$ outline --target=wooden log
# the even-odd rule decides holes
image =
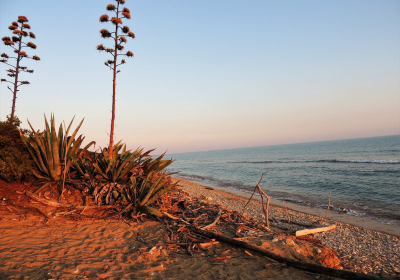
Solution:
[[[319,274],[345,279],[364,280],[372,280],[385,279],[378,276],[370,275],[363,274],[350,271],[331,268],[311,263],[308,263],[287,258],[281,256],[268,251],[261,248],[257,246],[247,243],[243,241],[235,240],[226,236],[203,230],[195,227],[189,228],[194,232],[209,238],[214,238],[219,241],[227,243],[235,246],[240,247],[251,250],[267,257],[286,264],[287,265],[306,271]]]
[[[307,229],[296,231],[295,235],[298,236],[300,236],[315,233],[328,231],[336,228],[336,224],[326,227],[310,229]]]

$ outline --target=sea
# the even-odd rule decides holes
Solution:
[[[252,193],[263,172],[267,172],[260,185],[265,192],[273,198],[298,204],[327,209],[329,197],[331,191],[331,207],[335,210],[344,212],[350,215],[364,217],[400,227],[400,135],[391,136],[306,143],[232,149],[173,154],[167,155],[176,161],[167,169],[171,172],[180,172],[176,176],[210,186],[217,186]]]

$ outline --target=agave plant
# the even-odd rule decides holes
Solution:
[[[131,213],[136,214],[140,212],[145,212],[156,215],[162,215],[156,209],[150,206],[159,198],[173,188],[176,184],[171,184],[169,177],[172,173],[167,173],[162,171],[174,161],[170,160],[162,160],[164,154],[154,160],[150,155],[153,149],[143,153],[143,149],[137,149],[134,151],[126,150],[126,145],[119,142],[113,146],[112,155],[110,155],[110,150],[105,148],[95,155],[95,159],[91,166],[89,159],[79,159],[74,163],[74,167],[83,178],[87,180],[86,186],[94,186],[94,182],[98,185],[92,189],[95,203],[98,204],[105,204],[118,205],[123,207],[123,213]]]
[[[84,139],[82,135],[75,139],[77,133],[83,122],[83,119],[70,137],[68,136],[74,117],[66,129],[61,123],[57,135],[54,117],[52,114],[50,121],[50,127],[45,115],[45,123],[46,127],[44,131],[39,135],[28,121],[29,124],[32,130],[33,137],[26,138],[21,132],[20,135],[23,141],[37,166],[38,171],[32,171],[36,177],[46,183],[34,192],[38,193],[47,187],[53,184],[59,186],[63,183],[76,183],[73,179],[69,178],[69,172],[73,162],[92,145],[95,145],[94,141],[91,142],[82,149],[80,147]]]
[[[93,191],[94,199],[97,204],[105,203],[106,204],[115,204],[116,200],[119,196],[120,191],[123,185],[129,183],[129,175],[132,175],[132,171],[140,169],[140,165],[148,159],[150,151],[143,154],[142,155],[143,149],[138,149],[133,152],[126,150],[126,146],[120,141],[114,145],[112,151],[106,148],[102,149],[100,153],[95,155],[95,160],[93,164],[96,179],[99,182]],[[90,167],[86,166],[86,174],[90,174]]]

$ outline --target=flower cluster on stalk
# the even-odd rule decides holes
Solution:
[[[106,60],[104,64],[112,70],[116,67],[127,62],[123,59],[118,63],[117,57],[121,55],[129,57],[133,57],[133,53],[130,51],[123,51],[125,47],[122,45],[128,42],[126,37],[135,38],[135,34],[131,32],[129,26],[122,26],[122,19],[131,19],[130,10],[125,7],[121,10],[120,5],[126,4],[124,0],[113,0],[117,2],[116,5],[110,4],[106,5],[106,10],[111,12],[115,12],[115,15],[111,16],[104,14],[100,16],[99,21],[102,23],[107,22],[111,22],[115,27],[115,31],[111,32],[107,29],[100,29],[100,36],[105,39],[112,38],[114,42],[114,46],[112,48],[108,48],[101,44],[97,45],[97,50],[101,52],[102,51],[109,53],[113,56],[113,59]],[[119,31],[122,34],[118,34]]]
[[[39,56],[34,55],[31,57],[24,51],[21,49],[26,48],[36,49],[38,47],[32,42],[24,42],[23,40],[28,37],[35,39],[36,37],[34,33],[26,30],[31,30],[31,26],[27,24],[28,20],[25,16],[19,16],[17,21],[12,22],[10,26],[8,27],[10,31],[12,31],[13,36],[11,38],[8,36],[3,37],[2,40],[4,45],[13,48],[15,56],[10,56],[2,52],[0,62],[4,63],[11,67],[10,69],[6,70],[8,72],[8,76],[15,79],[14,81],[10,81],[6,79],[1,79],[1,82],[7,82],[13,84],[14,89],[9,88],[14,94],[17,89],[20,85],[27,85],[30,83],[27,81],[18,81],[16,78],[19,72],[33,73],[34,71],[20,65],[21,59],[31,59],[37,61],[41,60]],[[15,59],[15,65],[9,63],[9,59]]]

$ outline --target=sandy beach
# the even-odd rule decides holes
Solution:
[[[333,279],[332,277],[313,274],[285,265],[249,251],[220,242],[189,243],[191,248],[171,238],[179,231],[184,232],[185,224],[164,218],[160,219],[149,217],[139,222],[113,219],[93,219],[94,214],[87,210],[83,213],[49,207],[28,198],[22,191],[32,189],[32,186],[19,184],[0,183],[0,279]],[[296,224],[290,225],[281,221],[286,219],[284,208],[271,205],[270,216],[274,221],[270,226],[278,231],[271,232],[243,227],[240,238],[282,256],[317,263],[329,260],[328,266],[340,267],[359,272],[372,273],[394,279],[399,276],[399,237],[331,220],[322,221],[320,217],[289,210],[290,219],[295,223],[312,223],[316,225],[326,225],[336,223],[337,229],[324,233],[314,234],[313,242],[298,238],[286,232],[302,228]],[[229,210],[238,211],[242,209],[246,199],[235,194],[214,189],[177,178],[173,180],[179,180],[177,192],[181,201],[198,209],[202,208],[209,212],[221,207],[226,218],[231,216]],[[232,224],[221,221],[212,231],[222,232],[237,238],[238,229],[232,230]],[[246,213],[262,219],[259,201],[249,203]],[[75,194],[73,189],[66,197],[67,202]]]

